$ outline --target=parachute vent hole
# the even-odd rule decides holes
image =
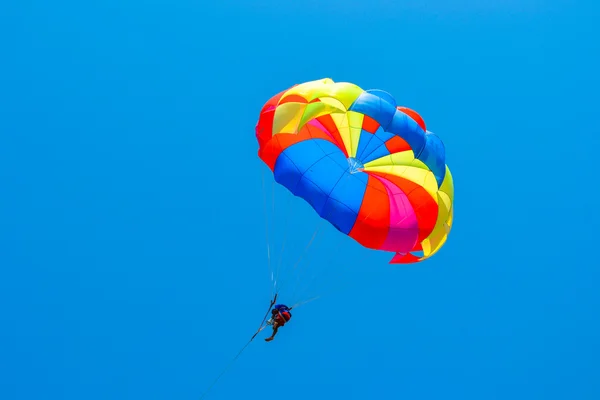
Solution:
[[[348,160],[349,170],[350,174],[358,173],[359,172],[363,172],[364,168],[364,166],[362,162],[357,159],[353,157],[349,157]]]

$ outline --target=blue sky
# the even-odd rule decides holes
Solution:
[[[598,2],[587,1],[428,1],[405,5],[398,1],[241,1],[57,2],[7,1],[0,10],[0,399],[197,399],[254,332],[268,306],[271,285],[266,248],[261,173],[265,177],[273,263],[288,279],[280,300],[292,302],[323,296],[298,308],[272,344],[257,338],[211,391],[208,400],[282,396],[287,399],[600,399],[599,266],[595,253],[600,222],[595,154],[600,143],[597,117],[599,82]],[[307,205],[272,184],[266,168],[258,161],[254,127],[262,104],[272,95],[296,83],[327,77],[391,92],[400,104],[417,110],[444,142],[455,182],[455,225],[446,247],[431,260],[414,266],[388,266],[389,254],[366,250],[322,223]],[[316,228],[319,233],[299,265],[300,279],[291,272]]]

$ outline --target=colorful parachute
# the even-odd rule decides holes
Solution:
[[[274,96],[263,107],[256,128],[256,135],[259,145],[258,155],[272,171],[277,182],[309,203],[321,217],[327,220],[340,231],[368,248],[397,253],[389,263],[409,263],[421,261],[436,253],[444,244],[450,231],[453,218],[453,180],[449,169],[445,163],[445,148],[440,139],[426,129],[423,119],[414,110],[397,106],[392,95],[380,90],[364,90],[354,84],[323,79],[297,85]]]

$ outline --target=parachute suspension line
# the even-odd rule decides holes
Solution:
[[[386,267],[371,269],[367,276],[359,277],[359,280],[353,280],[349,282],[346,282],[340,285],[336,285],[324,293],[320,293],[320,297],[324,297],[329,296],[335,293],[343,292],[351,288],[355,288],[360,282],[360,286],[363,290],[381,279],[389,269],[389,265]],[[363,254],[356,258],[356,264],[362,265],[366,263],[368,258],[373,255],[365,248]],[[329,260],[329,264],[333,262],[333,260]]]
[[[298,290],[301,286],[300,282],[301,284],[300,274],[298,274],[295,286],[294,287],[294,291],[291,297],[295,302],[297,298],[301,298],[304,297],[303,293],[307,291],[308,287],[312,286],[315,281],[317,277],[316,275],[313,275],[309,283],[305,284],[301,289],[302,290]]]
[[[306,283],[300,287],[300,274],[298,274],[296,278],[296,283],[294,287],[294,291],[291,298],[295,300],[297,293],[299,298],[303,298],[306,293],[316,280],[317,276],[316,274],[313,275],[309,283]],[[334,246],[332,246],[332,251],[329,252],[325,265],[330,265],[335,264],[335,257],[339,252],[347,237],[348,236],[343,235],[339,235],[339,238]],[[357,264],[363,264],[368,254],[365,254],[358,259],[362,260]],[[310,264],[313,258],[309,258],[306,267],[302,267],[302,271],[306,270]],[[366,221],[370,217],[371,213],[370,211],[361,221]]]
[[[267,253],[269,272],[271,280],[271,296],[273,296],[275,287],[273,269],[271,263],[270,243],[269,236],[269,221],[267,207],[267,198],[265,182],[265,174],[263,169],[261,167],[261,176],[263,196],[263,208],[265,220],[265,229],[266,237]]]
[[[277,282],[279,282],[279,279],[282,261],[285,245],[287,240],[289,215],[290,214],[289,210],[291,201],[291,197],[289,195],[285,207],[284,227],[283,238],[281,247],[276,268],[275,278],[274,285],[275,293],[278,293],[277,286]]]
[[[313,285],[317,278],[317,274],[313,274],[311,279],[309,283],[305,283],[305,285],[301,285],[301,276],[308,268],[311,264],[314,258],[309,257],[307,261],[306,265],[301,268],[296,276],[296,281],[294,287],[294,291],[291,298],[296,300],[296,294],[298,294],[298,297],[303,297],[303,293],[307,291],[309,287]],[[328,262],[327,260],[326,265],[330,265],[333,261],[332,259],[339,251],[343,242],[345,236],[341,235],[340,241],[337,246],[334,246],[335,250],[329,253]],[[314,234],[313,239],[314,240],[320,227],[318,227]],[[310,245],[310,242],[307,247],[307,249]],[[299,287],[304,286],[301,288]]]
[[[276,215],[275,198],[275,193],[276,187],[274,178],[271,182],[271,207],[273,215],[273,228],[275,229],[276,224],[274,223],[277,219]],[[272,293],[278,294],[277,283],[278,285],[279,272],[278,267],[274,267],[271,271],[272,277]]]
[[[324,222],[334,209],[333,206],[329,211],[326,216],[321,218],[312,236],[304,250],[299,257],[299,258],[294,265],[292,269],[292,273],[294,272],[302,259],[314,241],[321,227]],[[330,193],[331,194],[337,185],[340,184],[340,187],[347,182],[347,178],[352,175],[344,173],[339,179],[334,187]],[[276,291],[276,293],[279,293],[281,289],[281,285]],[[349,171],[350,167],[346,167],[345,173]]]
[[[317,296],[310,298],[307,300],[299,302],[293,305],[290,309],[291,310],[293,309],[301,306],[316,300],[320,298],[320,296]]]
[[[293,269],[295,270],[301,261],[302,259],[306,254],[308,250],[311,246],[319,232],[321,227],[323,223],[323,220],[321,220],[318,225],[313,234],[310,240],[298,259],[294,265]]]
[[[291,271],[292,275],[295,272],[297,267],[301,261],[303,257],[311,246],[315,239],[323,222],[324,221],[320,221],[311,238],[300,255],[298,259],[294,265]],[[277,288],[276,293],[279,293],[283,285],[280,285],[278,289]],[[290,277],[287,278],[289,279],[285,281],[286,285],[288,282]]]
[[[241,355],[259,333],[266,327],[265,323],[269,314],[277,299],[277,295],[276,293],[270,303],[269,308],[266,313],[261,323],[259,328],[250,339],[239,351],[216,378],[200,397],[200,400],[204,399],[210,391],[227,371]]]
[[[300,274],[297,275],[296,283],[292,297],[292,299],[297,299],[296,294],[298,294],[298,297],[303,298],[305,293],[314,283],[317,279],[317,274],[313,274],[312,278],[311,278],[309,283],[305,283],[300,289],[300,284],[301,280],[300,278]],[[334,263],[334,258],[339,252],[343,244],[346,237],[345,235],[340,235],[337,244],[333,248],[334,250],[329,252],[326,263],[326,265],[330,265]],[[302,268],[301,272],[306,270],[310,264],[313,258],[309,258],[306,267]],[[321,296],[319,295],[314,298],[315,299]]]

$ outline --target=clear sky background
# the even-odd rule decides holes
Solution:
[[[600,399],[600,265],[596,256],[600,222],[598,192],[600,30],[598,1],[509,0],[505,1],[274,1],[7,1],[0,5],[0,396],[2,400],[198,399],[254,332],[267,309],[271,291],[265,235],[266,205],[272,249],[271,267],[281,266],[282,301],[290,303],[323,296],[298,308],[273,343],[265,343],[263,331],[215,386],[206,399],[474,399]],[[325,77],[389,91],[400,104],[417,110],[444,142],[455,183],[455,224],[447,245],[433,259],[415,266],[388,265],[391,254],[368,251],[320,221],[308,206],[276,186],[257,156],[254,128],[261,107],[270,96],[294,84]],[[319,232],[309,250],[300,258],[315,229]]]

